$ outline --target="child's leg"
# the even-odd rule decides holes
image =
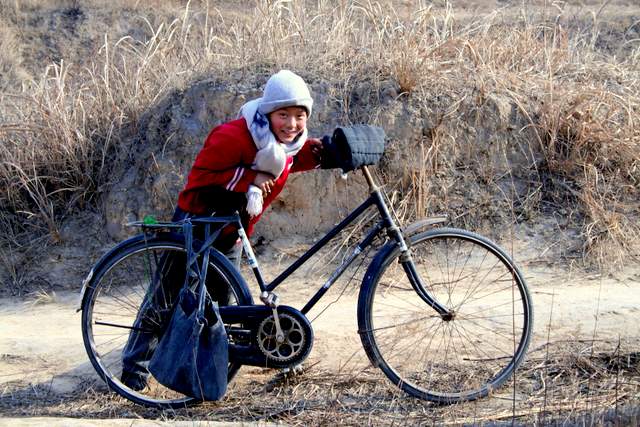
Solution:
[[[133,325],[135,329],[130,332],[129,337],[122,354],[123,370],[121,379],[124,384],[135,390],[140,390],[146,385],[146,381],[149,376],[148,367],[149,362],[157,345],[159,337],[164,331],[177,296],[185,280],[186,255],[180,253],[172,252],[161,256],[153,280],[141,305]],[[177,209],[173,217],[173,222],[182,219],[187,215],[183,210]]]
[[[225,284],[220,283],[219,278],[214,272],[209,271],[207,278],[207,289],[212,299],[217,302],[221,306],[229,305],[234,303],[234,298],[229,289]],[[224,245],[215,244],[216,247],[239,271],[242,253],[242,244],[239,239],[229,248],[228,243]]]
[[[168,322],[173,305],[184,282],[186,259],[184,254],[176,253],[162,255],[160,260],[154,280],[155,286],[150,286],[133,325],[136,329],[131,331],[122,355],[123,365],[122,382],[133,389],[140,390],[146,385],[146,381],[149,376],[148,365],[159,340]],[[221,284],[213,271],[209,271],[207,278],[207,288],[212,298],[222,306],[232,303],[234,299],[227,286]],[[215,242],[214,246],[219,250],[239,269],[242,251],[242,243],[238,240],[230,246],[227,238],[226,241]],[[178,221],[192,215],[177,208],[171,221]],[[195,230],[196,238],[202,239],[202,230]]]

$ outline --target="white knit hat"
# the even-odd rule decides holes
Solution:
[[[296,106],[304,107],[309,115],[311,114],[313,102],[308,87],[302,78],[289,70],[282,70],[271,76],[267,82],[264,90],[263,97],[259,99],[258,110],[262,114],[266,115],[281,108]]]

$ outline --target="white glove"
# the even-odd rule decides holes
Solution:
[[[262,213],[263,207],[263,199],[262,190],[258,187],[254,185],[250,185],[248,190],[246,194],[248,202],[247,205],[247,211],[250,217],[254,217]]]

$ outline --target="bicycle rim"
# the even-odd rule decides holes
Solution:
[[[530,340],[533,317],[530,298],[523,276],[505,253],[490,241],[478,235],[461,230],[444,228],[423,233],[412,238],[411,248],[413,260],[428,293],[454,313],[453,319],[445,320],[422,300],[412,286],[397,258],[398,249],[386,259],[367,292],[365,314],[360,327],[364,346],[371,360],[378,365],[392,382],[411,395],[440,403],[450,403],[476,399],[487,395],[504,383],[522,361]]]
[[[135,327],[141,332],[150,325],[157,325],[161,318],[166,319],[177,296],[161,293],[162,302],[155,309],[149,310],[143,327],[136,315],[145,300],[149,301],[150,287],[156,286],[163,271],[170,267],[167,258],[174,265],[172,279],[178,282],[173,284],[179,290],[184,279],[185,251],[181,243],[165,241],[150,241],[141,243],[129,248],[118,254],[100,270],[96,272],[83,302],[82,330],[86,350],[93,365],[102,379],[106,382],[109,388],[130,400],[142,405],[161,408],[180,408],[199,401],[169,389],[150,377],[145,388],[137,391],[124,384],[121,378],[123,365],[123,350],[129,341],[134,339]],[[228,300],[220,305],[237,305],[242,294],[234,281],[227,278],[219,265],[212,261],[209,265],[207,281],[211,294],[211,283],[223,284],[230,289]],[[238,369],[239,365],[229,364],[230,379]]]

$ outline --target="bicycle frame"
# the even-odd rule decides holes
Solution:
[[[259,285],[262,292],[270,293],[274,290],[309,259],[314,255],[333,238],[359,217],[370,207],[374,205],[378,205],[379,201],[373,194],[356,208],[341,222],[333,228],[322,238],[274,279],[269,284],[265,284],[257,265],[253,270]],[[357,257],[361,253],[366,249],[381,232],[384,229],[390,227],[389,220],[384,218],[369,230],[366,236],[359,242],[351,253],[336,269],[322,286],[311,298],[301,310],[304,315],[312,308],[338,279]]]
[[[300,311],[304,314],[308,313],[344,272],[363,251],[372,244],[374,240],[383,230],[387,230],[387,235],[393,239],[401,252],[399,259],[414,289],[420,297],[441,316],[445,318],[453,314],[429,294],[416,269],[411,257],[411,252],[400,229],[393,219],[385,202],[381,191],[374,181],[366,166],[362,166],[361,169],[370,189],[369,197],[300,257],[274,279],[270,283],[266,283],[260,270],[259,265],[238,214],[227,216],[194,217],[188,220],[195,224],[201,224],[205,226],[205,237],[202,246],[202,250],[211,247],[221,227],[232,224],[236,226],[250,265],[261,292],[260,300],[267,305],[273,308],[277,306],[277,297],[273,292],[277,287],[329,242],[333,238],[358,218],[370,207],[376,205],[381,219],[368,232],[351,253],[334,271],[329,278],[311,298]],[[160,223],[154,224],[132,223],[149,229],[177,229],[182,228],[181,223]],[[81,299],[85,292],[87,284],[93,273],[93,269],[83,283]],[[225,307],[230,313],[241,306],[233,307]],[[210,232],[211,224],[218,224],[216,230]],[[431,220],[424,223],[430,225]]]
[[[272,305],[276,304],[273,300],[273,291],[284,281],[339,233],[358,218],[371,206],[376,206],[381,218],[368,232],[351,253],[334,271],[327,280],[305,305],[300,311],[304,314],[308,313],[361,253],[372,244],[374,240],[383,230],[387,230],[387,234],[394,239],[401,252],[400,261],[414,288],[420,297],[443,317],[452,315],[448,310],[428,294],[412,260],[410,251],[400,229],[393,219],[381,193],[380,189],[373,180],[366,166],[361,168],[370,189],[370,195],[362,204],[357,207],[342,221],[338,224],[279,275],[269,283],[265,282],[249,240],[238,218],[237,223],[239,227],[238,231],[253,272],[261,291],[261,299],[265,304]]]

